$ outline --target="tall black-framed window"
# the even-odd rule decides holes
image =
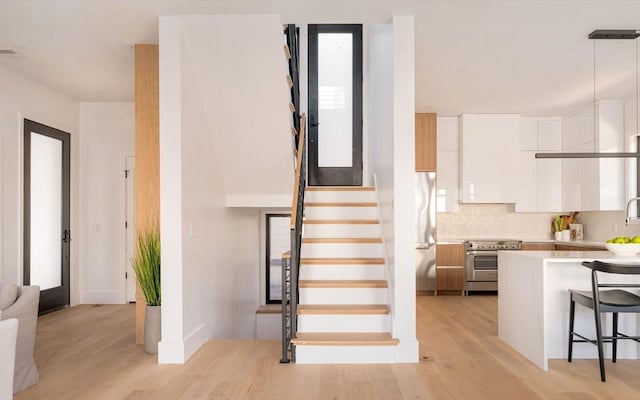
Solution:
[[[266,302],[268,304],[280,304],[281,300],[282,280],[281,281],[282,263],[282,254],[290,250],[290,214],[278,213],[269,213],[265,215],[266,243]]]

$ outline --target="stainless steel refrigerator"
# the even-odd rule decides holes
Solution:
[[[436,172],[416,172],[415,177],[416,235],[416,290],[434,290],[436,286],[435,264],[436,244]]]

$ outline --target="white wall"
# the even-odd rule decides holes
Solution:
[[[0,157],[1,165],[1,181],[2,231],[1,235],[2,243],[0,262],[0,281],[22,284],[22,225],[23,143],[22,120],[26,118],[71,133],[71,228],[73,240],[71,244],[71,304],[78,303],[78,250],[81,242],[78,227],[78,176],[79,154],[78,103],[72,99],[8,69],[0,66],[0,132],[2,153]]]
[[[184,34],[181,17],[161,17],[160,22],[160,144],[162,271],[163,311],[162,340],[159,347],[159,363],[183,363],[209,338],[255,338],[255,312],[260,302],[259,291],[259,209],[232,209],[227,207],[227,188],[219,152],[227,143],[218,141],[225,133],[208,118],[210,107],[198,76],[194,71],[196,60],[191,43]],[[257,165],[249,162],[246,167],[252,169]]]
[[[393,336],[400,339],[398,350],[398,362],[418,362],[418,343],[416,339],[416,303],[415,294],[416,288],[414,236],[415,219],[415,185],[414,181],[415,167],[415,39],[414,16],[395,16],[393,20],[393,89],[394,125],[393,129],[394,145],[394,197],[393,201],[394,215],[394,299]]]
[[[368,25],[368,52],[367,56],[368,80],[367,102],[368,146],[367,170],[371,172],[376,185],[381,214],[391,291],[391,303],[393,322],[393,336],[400,339],[398,350],[398,362],[416,362],[418,358],[418,343],[416,339],[415,304],[415,278],[414,229],[415,224],[414,187],[415,86],[414,32],[413,17],[394,17],[392,24]]]
[[[80,302],[90,304],[125,303],[125,281],[124,276],[127,259],[125,252],[126,239],[124,226],[125,208],[125,155],[133,155],[135,148],[134,103],[80,103],[79,127],[81,135],[80,166],[80,220],[78,236],[82,238],[82,245],[80,249]]]
[[[204,115],[207,123],[216,129],[210,131],[217,143],[216,152],[229,206],[270,207],[290,207],[293,182],[289,102],[289,90],[286,80],[286,61],[283,50],[284,39],[280,17],[276,15],[216,15],[212,16],[190,16],[181,18],[184,38],[189,45],[192,61],[192,72],[197,80],[203,102],[206,106]]]
[[[393,60],[392,56],[393,48],[393,28],[391,24],[377,24],[367,26],[367,64],[368,74],[366,107],[368,111],[366,115],[368,128],[368,148],[366,149],[368,166],[364,169],[376,177],[365,176],[363,180],[375,183],[380,207],[388,265],[392,268],[394,257],[394,242],[393,189],[394,185],[393,164],[394,151],[393,124]]]

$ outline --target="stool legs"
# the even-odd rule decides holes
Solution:
[[[601,323],[601,319],[600,308],[597,302],[594,307],[595,320],[596,328],[597,342],[599,361],[601,379],[602,383],[606,381],[605,373],[604,358],[603,344]]]
[[[573,299],[573,295],[570,295],[570,310],[569,323],[568,356],[568,362],[572,362],[573,335],[574,325],[575,303]]]
[[[613,319],[612,340],[612,362],[616,363],[617,359],[617,347],[618,325],[618,313],[614,311],[613,315]]]

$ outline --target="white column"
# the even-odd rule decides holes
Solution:
[[[398,350],[398,362],[418,362],[418,342],[416,338],[416,295],[414,233],[415,218],[414,195],[415,155],[414,151],[415,121],[415,39],[413,16],[394,16],[393,21],[393,77],[394,193],[394,266],[393,270],[394,302],[393,336],[401,341]]]
[[[160,183],[161,258],[162,304],[162,334],[158,350],[158,363],[185,363],[184,338],[182,248],[182,160],[181,69],[181,21],[179,17],[159,17],[159,75]]]

